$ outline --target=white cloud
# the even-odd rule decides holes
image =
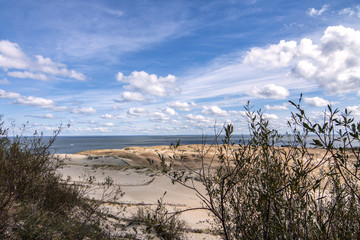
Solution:
[[[252,48],[247,54],[244,59],[244,63],[266,69],[273,68],[285,67],[289,65],[293,59],[293,57],[296,52],[297,44],[295,41],[291,41],[287,42],[282,39],[279,44],[274,45],[270,45],[267,49],[259,48]]]
[[[360,54],[360,32],[351,28],[347,28],[342,26],[330,26],[325,31],[320,41],[320,45],[315,44],[309,39],[302,39],[298,45],[296,42],[286,44],[283,40],[277,45],[273,45],[268,48],[263,49],[257,48],[251,50],[244,59],[244,63],[250,64],[255,67],[272,68],[282,67],[289,69],[294,77],[301,78],[315,82],[331,93],[341,93],[360,90],[360,61],[358,57]],[[288,52],[283,50],[283,45],[292,45]]]
[[[165,122],[169,120],[169,116],[166,115],[166,114],[159,112],[155,112],[154,114],[153,112],[151,119],[150,119],[151,121],[160,122]]]
[[[18,44],[10,42],[11,41],[5,40],[0,40],[0,67],[1,67],[5,69],[24,69],[29,67],[29,61],[26,56],[22,51]]]
[[[269,84],[260,89],[255,86],[255,87],[252,92],[252,94],[256,97],[260,98],[279,99],[285,99],[288,95],[289,97],[289,92],[286,88],[273,84]]]
[[[168,104],[169,106],[179,110],[185,111],[189,111],[193,108],[191,107],[195,107],[197,105],[193,102],[189,102],[191,103],[185,102],[180,102],[179,101],[172,103]]]
[[[56,111],[64,111],[68,110],[68,108],[64,106],[53,106],[51,109],[51,110]]]
[[[279,117],[275,114],[270,114],[264,113],[263,116],[268,119],[273,120],[277,120],[278,118]]]
[[[347,15],[352,16],[356,14],[358,18],[359,16],[360,18],[360,5],[357,6],[353,8],[345,8],[339,11],[339,14],[342,15]]]
[[[72,113],[81,114],[92,114],[96,113],[96,110],[92,107],[84,107],[82,108],[76,108],[72,110]]]
[[[116,80],[120,82],[123,81],[124,77],[123,73],[119,72],[118,72],[116,76]]]
[[[41,116],[30,115],[26,115],[27,117],[40,118],[52,119],[56,119],[56,117],[52,114],[45,114]]]
[[[162,111],[172,116],[176,115],[177,114],[175,110],[169,107],[167,107]]]
[[[89,131],[95,131],[106,132],[110,132],[111,130],[106,127],[96,127],[92,128],[88,128],[84,129],[88,132]]]
[[[348,106],[347,109],[349,112],[350,110],[352,114],[356,116],[360,116],[360,105],[356,105],[358,106]]]
[[[67,69],[66,65],[59,63],[54,62],[49,58],[45,58],[39,54],[35,56],[36,60],[34,60],[26,56],[26,55],[22,50],[17,43],[14,43],[7,40],[0,40],[0,67],[7,71],[8,69],[27,70],[25,71],[16,71],[8,72],[7,74],[12,77],[21,78],[29,78],[43,81],[48,79],[45,74],[68,77],[74,79],[83,81],[86,80],[85,75],[74,70]]]
[[[356,13],[354,9],[350,8],[345,8],[339,11],[340,16],[341,15],[347,15],[351,16],[355,14]]]
[[[115,126],[114,125],[114,123],[105,123],[104,126],[109,127]]]
[[[44,108],[51,108],[55,106],[55,104],[52,100],[36,97],[31,96],[25,97],[22,96],[22,97],[17,98],[14,104],[19,104],[23,105],[34,106]]]
[[[311,98],[304,98],[304,102],[310,105],[310,106],[323,107],[324,107],[330,104],[330,102],[329,101],[319,97],[313,97]]]
[[[46,75],[41,73],[34,73],[26,71],[22,72],[18,71],[13,71],[15,72],[8,72],[7,75],[12,77],[25,79],[26,78],[34,79],[39,80],[46,81],[48,79]]]
[[[56,117],[52,114],[46,114],[42,116],[45,118],[50,119],[55,119]]]
[[[127,113],[128,116],[131,117],[136,117],[147,116],[149,113],[149,111],[143,108],[130,108]]]
[[[187,114],[186,116],[187,120],[191,122],[192,123],[200,124],[207,123],[211,123],[211,120],[210,119],[205,117],[201,115],[199,115]]]
[[[127,101],[125,102],[132,101],[144,101],[146,100],[142,94],[138,92],[131,92],[125,91],[127,92],[122,93],[121,98],[122,96],[122,100],[119,101]]]
[[[42,98],[30,96],[22,96],[18,93],[14,92],[11,92],[0,89],[0,99],[15,99],[15,101],[11,103],[13,104],[17,104],[21,105],[38,107],[43,108],[50,109],[54,111],[65,111],[68,109],[64,106],[56,106],[55,102],[51,100]]]
[[[105,119],[116,119],[120,118],[116,115],[106,114],[102,115],[101,114],[100,118]]]
[[[37,62],[34,65],[35,70],[41,71],[41,72],[50,74],[55,75],[69,77],[78,80],[82,81],[86,80],[86,76],[81,73],[79,73],[74,70],[68,70],[64,64],[54,62],[49,58],[44,58],[44,57],[40,55],[36,55]]]
[[[176,77],[170,74],[165,77],[158,76],[154,74],[149,74],[143,71],[137,72],[139,71],[133,71],[129,76],[125,76],[119,72],[116,77],[117,81],[128,84],[124,86],[124,88],[154,96],[158,96],[163,97],[168,96],[172,92],[178,89],[175,84]]]
[[[15,98],[19,98],[22,96],[18,93],[14,92],[10,92],[0,89],[0,98],[3,99],[10,99]]]
[[[247,117],[247,113],[244,111],[237,111],[231,110],[230,109],[229,114],[236,116],[237,118],[238,116],[243,117]]]
[[[203,108],[202,113],[208,115],[216,116],[220,117],[227,116],[228,114],[228,112],[224,110],[223,110],[217,106],[213,106],[207,107],[208,106],[203,106]]]
[[[314,8],[310,8],[307,10],[307,14],[311,16],[319,16],[323,14],[323,13],[329,9],[329,5],[326,4],[322,6],[321,9],[318,10]]]
[[[268,110],[286,110],[289,108],[284,104],[282,105],[275,105],[271,106],[269,105],[265,105],[265,109]]]

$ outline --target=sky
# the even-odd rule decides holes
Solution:
[[[100,135],[190,135],[212,134],[224,124],[232,123],[237,134],[247,133],[247,123],[244,107],[248,101],[256,109],[262,109],[274,127],[283,132],[289,131],[286,124],[295,110],[288,101],[297,101],[303,93],[303,107],[314,121],[321,121],[323,112],[328,104],[343,111],[346,107],[356,119],[360,118],[360,0],[303,1],[287,0],[216,0],[212,1],[196,0],[56,0],[50,1],[0,0],[0,111],[7,126],[27,124],[26,131],[41,131],[48,136],[58,127],[70,124],[70,128],[64,127],[61,134],[65,136]]]

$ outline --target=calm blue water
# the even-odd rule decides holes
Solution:
[[[51,153],[65,153],[70,154],[88,150],[107,149],[120,149],[133,146],[146,146],[169,145],[176,142],[179,138],[181,145],[196,144],[200,144],[204,143],[209,144],[214,144],[214,136],[208,136],[204,139],[202,135],[196,135],[162,136],[156,135],[158,136],[58,136],[51,147]],[[238,135],[233,135],[232,138],[233,143],[238,144],[242,138],[245,142],[249,139],[249,135],[242,136]],[[288,144],[286,136],[283,140],[276,144],[279,146]],[[47,143],[50,137],[42,137],[42,142]],[[311,147],[312,138],[310,136],[307,142],[308,146]],[[218,139],[218,143],[221,144],[221,135]],[[355,146],[359,146],[360,144],[356,142]]]
[[[51,148],[52,151],[56,153],[67,153],[69,154],[87,150],[96,149],[121,149],[126,147],[137,146],[146,146],[169,145],[172,143],[176,143],[176,139],[181,139],[181,145],[194,144],[200,144],[204,142],[202,136],[191,136],[187,135],[185,136],[58,136],[55,141]],[[210,144],[214,142],[214,137],[207,137],[206,142],[204,143]],[[43,141],[47,141],[50,138],[44,137]]]
[[[103,149],[121,149],[126,147],[137,146],[148,146],[169,145],[174,142],[174,145],[179,138],[181,145],[196,144],[200,144],[204,143],[209,144],[214,144],[214,136],[206,136],[206,140],[200,135],[181,135],[179,136],[58,136],[51,148],[52,153],[65,153],[69,154],[76,153],[81,151]],[[246,141],[250,138],[247,136],[233,135],[232,140],[235,144],[239,143],[241,139]],[[275,145],[279,145],[287,144],[286,138],[277,144]],[[43,137],[43,141],[46,142],[49,140],[49,137]],[[218,143],[222,144],[221,135],[218,139]],[[311,143],[311,138],[306,142]],[[310,147],[312,145],[307,145]]]

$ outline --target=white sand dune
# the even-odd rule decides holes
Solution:
[[[118,200],[118,204],[122,206],[126,206],[126,213],[122,212],[119,214],[118,208],[113,207],[112,214],[117,214],[125,218],[129,218],[136,212],[138,207],[155,207],[159,199],[166,193],[164,197],[164,202],[170,211],[181,210],[201,207],[200,201],[193,190],[185,188],[179,184],[173,184],[169,177],[154,169],[139,167],[139,162],[133,159],[120,157],[112,152],[112,154],[102,155],[85,153],[79,154],[58,154],[57,157],[63,160],[64,164],[58,171],[62,174],[64,179],[70,177],[73,182],[81,182],[83,176],[94,176],[97,182],[103,182],[109,175],[114,181],[114,185],[120,186],[125,195]],[[208,232],[210,228],[210,224],[206,221],[210,219],[206,210],[198,210],[184,212],[181,216],[181,219],[185,220],[189,228],[197,232],[202,231]],[[219,239],[219,236],[215,236],[210,234],[189,232],[186,236],[189,239]],[[96,199],[100,199],[102,195],[102,190],[95,187],[93,191],[88,194]],[[196,181],[196,187],[205,193],[202,184]],[[135,154],[141,155],[143,152],[139,151]]]

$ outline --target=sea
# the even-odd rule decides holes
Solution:
[[[111,149],[122,149],[127,147],[138,146],[142,147],[147,146],[154,146],[176,144],[180,140],[180,145],[199,144],[212,144],[217,143],[221,144],[224,136],[219,136],[216,141],[215,136],[189,135],[156,135],[152,136],[148,135],[142,136],[57,136],[54,143],[51,145],[50,149],[51,153],[64,154],[73,154],[79,152],[88,150]],[[236,144],[245,143],[249,140],[250,136],[248,135],[232,135],[232,143]],[[284,137],[280,142],[275,144],[279,146],[286,146],[289,142],[289,138]],[[316,137],[309,137],[306,141],[308,147],[312,147],[311,142]],[[47,143],[51,137],[44,137],[42,139],[43,143]],[[358,142],[355,146],[359,146]]]
[[[170,135],[166,136],[162,135],[151,136],[145,135],[147,136],[57,136],[55,140],[50,149],[52,153],[56,153],[63,154],[61,153],[70,154],[77,153],[77,152],[89,150],[108,149],[120,149],[133,146],[147,146],[170,145],[171,143],[175,144],[179,139],[181,145],[196,144],[201,144],[203,143],[210,144],[214,143],[215,137],[206,137],[199,135],[182,135],[176,136]],[[51,138],[49,137],[43,137],[43,141],[46,142]],[[218,141],[221,142],[221,136]],[[235,139],[234,137],[234,141],[240,141]]]

